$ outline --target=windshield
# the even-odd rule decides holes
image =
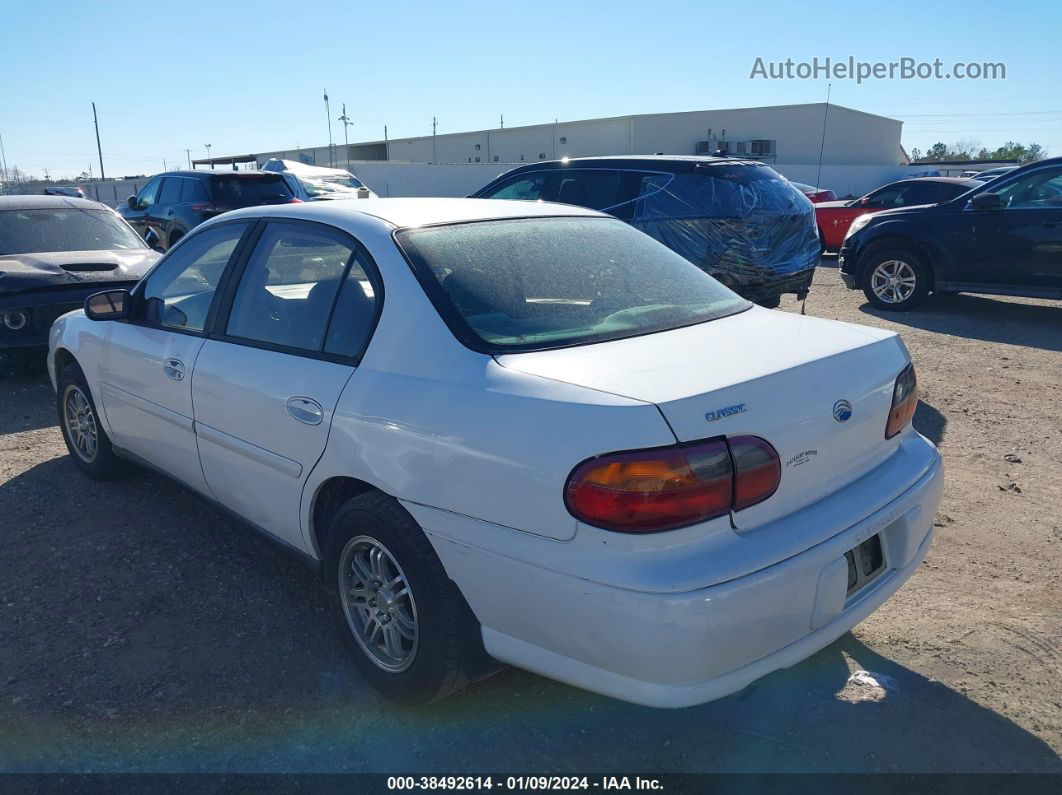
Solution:
[[[137,250],[147,248],[143,242],[113,211],[75,208],[0,210],[0,255],[69,251],[108,250]]]
[[[623,338],[697,324],[747,309],[750,304],[668,248],[617,219],[587,217],[554,217],[490,221],[405,230],[395,236],[432,300],[457,337],[479,351],[506,352],[561,347]]]

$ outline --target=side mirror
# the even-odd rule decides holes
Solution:
[[[127,206],[131,209],[138,209],[139,206],[135,195],[131,195],[126,199]]]
[[[86,299],[84,307],[86,316],[90,319],[96,321],[125,319],[129,316],[130,298],[130,291],[123,289],[105,291],[93,294]]]
[[[1002,199],[998,193],[987,192],[980,193],[972,197],[969,202],[969,208],[976,210],[993,210],[1002,208]]]
[[[859,206],[864,206],[862,207],[870,206],[872,200],[868,197],[864,196],[864,197],[860,198],[858,202]]]

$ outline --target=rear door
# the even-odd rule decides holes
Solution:
[[[196,433],[203,472],[216,499],[251,522],[291,544],[301,546],[300,503],[304,482],[323,452],[337,400],[354,371],[373,324],[381,291],[374,267],[357,241],[333,227],[309,222],[271,220],[263,225],[241,274],[231,282],[220,311],[215,335],[205,342],[196,361],[192,382]]]

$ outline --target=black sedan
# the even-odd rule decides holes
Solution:
[[[872,305],[885,310],[907,310],[919,304],[928,294],[965,292],[1062,299],[1062,157],[1026,165],[945,203],[888,210],[855,219],[840,251],[839,266],[842,278],[848,288],[862,290]]]
[[[111,209],[95,201],[61,196],[26,195],[0,197],[0,351],[33,353],[47,345],[49,329],[55,317],[82,306],[87,296],[102,289],[133,286],[159,256]]]

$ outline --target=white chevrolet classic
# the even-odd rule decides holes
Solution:
[[[202,224],[166,254],[133,290],[100,292],[52,326],[49,359],[62,431],[74,462],[90,477],[112,477],[130,460],[162,472],[299,553],[320,570],[342,631],[364,676],[382,693],[405,702],[431,702],[504,662],[619,699],[660,707],[692,706],[736,691],[768,672],[794,664],[839,637],[877,608],[916,571],[929,546],[943,478],[938,451],[910,425],[919,396],[907,349],[894,333],[754,307],[664,246],[620,221],[579,207],[538,203],[455,199],[372,199],[247,208]]]

